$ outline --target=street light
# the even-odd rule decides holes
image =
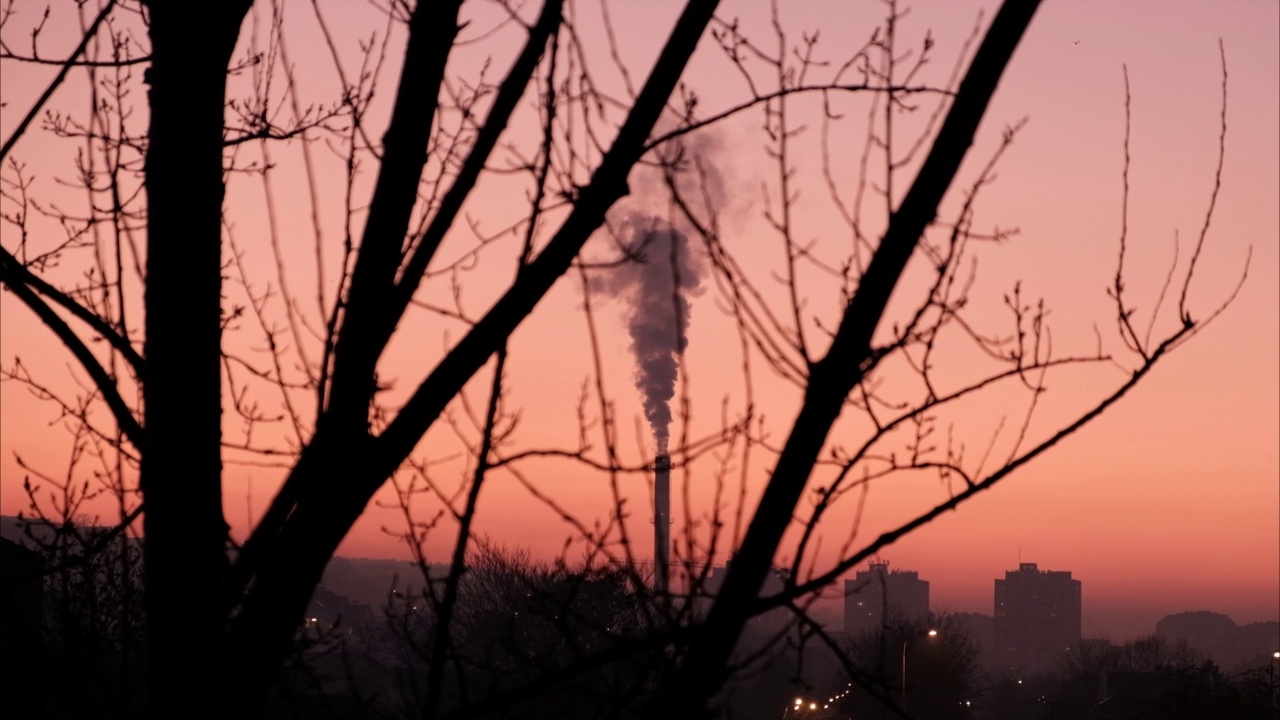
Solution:
[[[907,647],[911,636],[906,636],[903,641],[902,658],[902,682],[901,695],[903,712],[907,709],[906,695],[907,681]],[[927,637],[937,637],[939,634],[936,629],[930,629],[927,633]]]

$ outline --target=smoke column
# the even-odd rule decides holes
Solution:
[[[672,417],[670,402],[674,396],[679,356],[687,347],[690,310],[689,297],[701,294],[704,269],[700,258],[692,254],[686,236],[655,217],[636,214],[627,219],[624,229],[630,240],[630,250],[641,257],[638,261],[626,262],[602,280],[600,286],[605,293],[627,302],[627,321],[636,363],[635,383],[642,396],[645,415],[652,428],[659,455],[666,455]]]

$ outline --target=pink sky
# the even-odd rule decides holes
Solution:
[[[1007,125],[1030,118],[978,202],[978,227],[1020,228],[1008,244],[978,248],[979,273],[970,304],[977,315],[1003,331],[1000,298],[1020,278],[1024,292],[1051,306],[1055,354],[1091,353],[1097,321],[1108,352],[1121,352],[1106,288],[1114,277],[1120,214],[1125,65],[1132,90],[1132,152],[1128,290],[1144,326],[1180,236],[1182,269],[1204,218],[1216,160],[1223,41],[1229,73],[1228,130],[1222,190],[1189,303],[1199,319],[1231,293],[1251,247],[1250,274],[1232,308],[1160,366],[1116,407],[993,490],[891,547],[882,557],[929,580],[935,608],[991,612],[992,581],[1021,560],[1071,572],[1083,582],[1085,633],[1122,637],[1150,630],[1164,614],[1193,609],[1222,611],[1240,622],[1275,618],[1280,600],[1280,47],[1280,5],[1264,2],[1095,2],[1051,0],[1041,8],[997,92],[960,179],[971,181]],[[577,445],[577,401],[592,372],[578,282],[566,278],[513,337],[508,401],[522,412],[513,450]],[[764,226],[762,189],[777,179],[763,152],[759,111],[717,131],[710,154],[726,181],[725,243],[762,288],[782,256],[776,237]],[[684,372],[691,404],[690,437],[718,429],[722,401],[739,413],[745,404],[737,337],[713,287],[695,301]],[[65,472],[68,441],[54,410],[8,382],[0,391],[0,502],[6,515],[26,507],[15,453],[51,474]],[[484,493],[479,531],[549,558],[574,532],[507,474],[498,474]],[[819,176],[817,105],[800,99],[791,111],[810,128],[797,142],[798,236],[818,240],[817,252],[837,261],[849,243]],[[282,169],[275,186],[293,286],[314,317],[314,259],[297,144],[272,148]],[[624,461],[639,464],[650,450],[631,380],[631,362],[616,305],[598,307],[607,389],[616,406]],[[937,44],[922,80],[942,84],[981,8],[989,21],[997,2],[918,2],[898,30],[910,47],[931,27]],[[880,4],[814,0],[783,4],[789,34],[821,27],[820,52],[838,62],[863,42],[882,12]],[[69,357],[10,294],[0,303],[0,358],[7,367],[16,358],[65,389]],[[402,325],[383,368],[399,394],[411,389],[461,331],[424,312]],[[611,508],[607,480],[568,462],[530,461],[521,471],[587,524],[606,518]],[[679,2],[612,3],[622,57],[639,83],[679,9]],[[1043,435],[1125,380],[1124,370],[1105,365],[1051,375],[1033,431]],[[947,497],[935,477],[903,477],[873,485],[858,538],[864,541]],[[272,281],[260,181],[236,179],[228,193],[228,215],[251,266]],[[225,509],[238,537],[267,503],[279,472],[228,464]],[[304,91],[320,101],[332,93],[333,71],[309,14],[298,13],[288,38]],[[745,87],[709,40],[685,76],[707,112],[741,101]],[[949,416],[971,448],[983,446],[1004,413],[1019,418],[1027,399],[1000,391]],[[698,519],[710,512],[715,464],[705,459],[673,477],[673,533],[682,537],[686,512]],[[382,530],[402,527],[399,510],[374,503],[340,550],[356,556],[407,556]],[[780,445],[800,400],[796,390],[757,367],[755,401],[772,443]],[[479,315],[510,276],[511,241],[485,249],[480,270],[464,277],[464,304]],[[14,151],[38,176],[38,189],[53,195],[52,177],[69,174],[75,146],[34,133]],[[467,207],[482,229],[492,231],[519,217],[525,185],[495,179]],[[6,138],[49,74],[7,67],[0,131]],[[364,11],[333,3],[328,15],[346,49],[382,25]],[[861,146],[864,100],[849,100],[848,138],[835,146],[836,173],[850,179]],[[340,248],[341,168],[323,206],[329,293]],[[643,478],[625,475],[636,553],[647,556],[650,536]],[[720,17],[738,16],[750,37],[769,43],[766,2],[724,2]],[[816,567],[830,565],[853,520],[851,504],[828,519]],[[443,422],[429,433],[420,456],[444,459],[458,451],[457,439]],[[506,68],[514,34],[460,51],[460,64],[494,51],[494,69]],[[623,95],[601,38],[587,32],[598,82]],[[838,295],[818,278],[806,278],[812,313],[830,320]],[[972,376],[971,357],[958,354],[937,361],[949,382]],[[72,81],[54,99],[58,107],[80,109],[83,86]],[[749,497],[760,489],[770,460],[760,451],[749,474]],[[432,556],[445,558],[451,537],[443,525],[427,544]],[[468,390],[473,406],[482,406],[491,370],[486,368]],[[846,417],[832,441],[853,444],[860,425]],[[456,258],[474,242],[464,227],[444,250]],[[437,472],[439,482],[457,484],[462,466],[446,462]],[[578,21],[590,31],[597,6],[582,2]],[[261,345],[247,322],[236,347]],[[447,287],[438,283],[425,294],[446,298]],[[954,191],[943,208],[954,211],[959,193]],[[1166,313],[1156,333],[1177,322]],[[424,518],[439,505],[420,504]],[[229,419],[228,436],[242,431]]]

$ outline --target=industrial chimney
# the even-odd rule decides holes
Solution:
[[[662,598],[667,597],[669,586],[670,548],[670,472],[671,464],[669,455],[660,454],[655,457],[654,512],[654,561],[655,593]]]

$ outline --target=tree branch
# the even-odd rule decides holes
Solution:
[[[12,268],[8,258],[0,256],[0,276],[12,292],[17,295],[62,342],[72,353],[89,375],[103,396],[118,426],[132,444],[140,450],[145,447],[145,436],[142,426],[122,397],[115,382],[84,342],[54,310],[25,282],[12,282],[9,278]]]
[[[397,284],[389,316],[398,320],[405,311],[446,233],[452,226],[464,202],[473,189],[500,136],[504,131],[542,56],[549,37],[559,30],[563,0],[547,0],[536,24],[531,30],[525,47],[500,86],[490,111],[476,138],[475,143],[449,189],[442,198],[440,206],[422,238],[415,248]]]
[[[60,70],[11,135],[0,148],[0,162],[4,159],[16,143],[24,134],[33,120],[63,82],[75,64],[75,60],[83,53],[101,25],[115,8],[116,0],[108,0],[84,34],[80,42],[70,56],[63,62]]]
[[[335,346],[329,405],[321,423],[337,423],[349,432],[367,432],[368,410],[375,389],[374,370],[386,340],[397,319],[387,315],[397,269],[425,163],[448,58],[459,30],[458,15],[462,0],[449,0],[445,4],[417,3],[409,21],[409,40],[391,119],[384,137],[382,158],[367,220],[352,274],[344,316]]]
[[[29,285],[37,292],[51,299],[88,325],[110,343],[132,367],[138,375],[142,374],[144,362],[142,357],[130,342],[102,319],[69,296],[23,266],[20,261],[5,249],[0,248],[0,280],[9,285],[24,284]]]

